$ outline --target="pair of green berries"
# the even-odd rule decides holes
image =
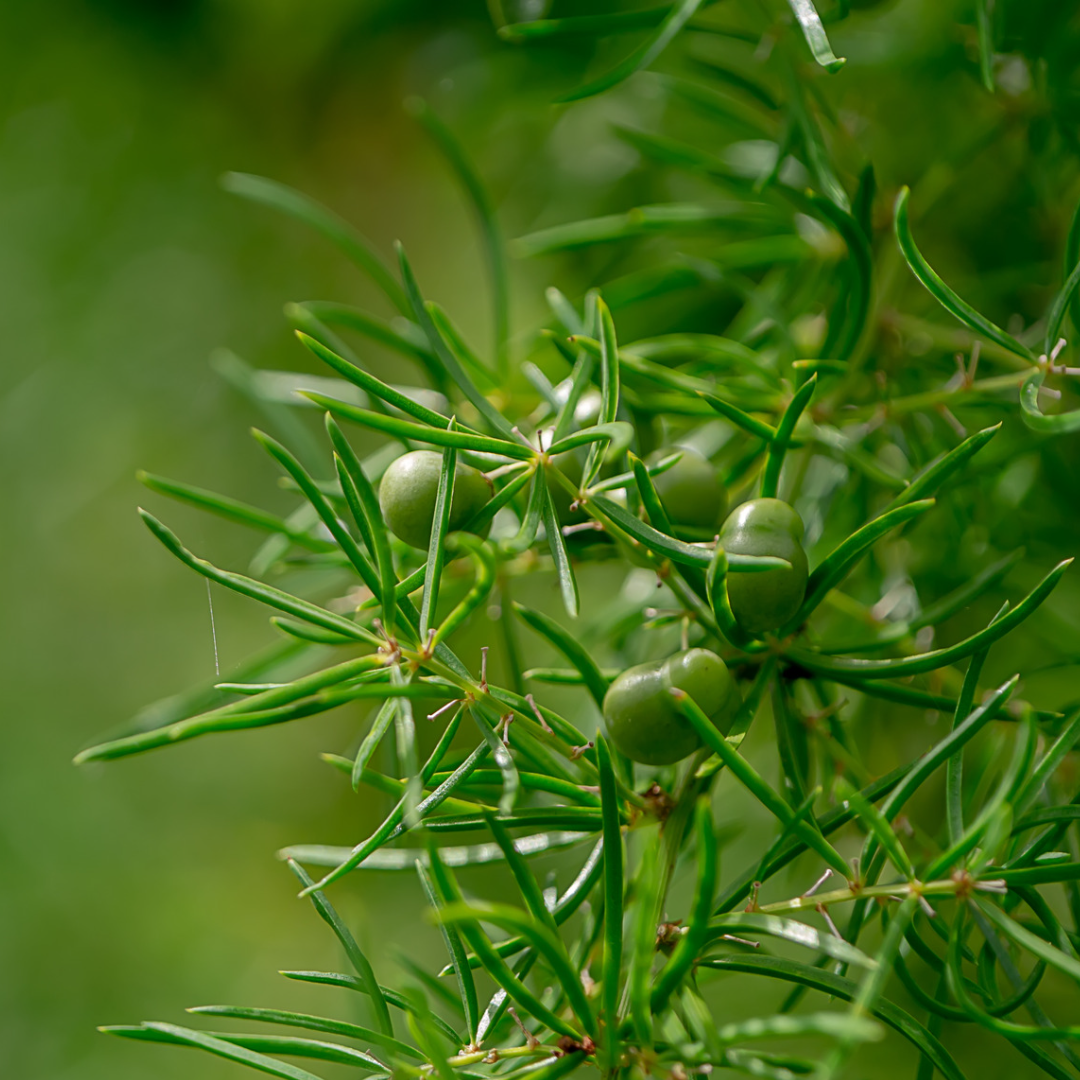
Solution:
[[[627,669],[612,682],[602,705],[608,735],[617,749],[631,760],[653,766],[673,764],[700,747],[700,737],[676,705],[671,689],[683,689],[723,735],[727,733],[742,702],[738,688],[723,660],[712,651],[696,648]],[[787,623],[798,611],[804,599],[808,574],[807,558],[802,546],[803,523],[792,506],[773,498],[759,498],[740,505],[728,516],[720,530],[720,543],[727,553],[785,558],[791,566],[762,572],[727,575],[728,601],[739,627],[752,634],[775,630]]]

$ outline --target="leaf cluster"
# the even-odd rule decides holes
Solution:
[[[623,58],[561,96],[569,104],[648,79],[669,110],[711,124],[713,145],[748,131],[772,149],[756,172],[664,131],[617,129],[656,174],[690,177],[700,201],[667,201],[538,229],[508,244],[480,175],[450,127],[423,101],[408,104],[472,202],[491,276],[491,350],[475,349],[423,287],[402,247],[390,261],[339,216],[274,181],[233,173],[228,190],[308,223],[353,260],[384,294],[391,319],[331,301],[288,305],[286,317],[323,376],[252,371],[235,359],[232,378],[279,419],[282,439],[254,432],[297,504],[288,517],[174,480],[141,473],[147,488],[264,534],[247,573],[221,568],[190,550],[157,516],[141,511],[151,534],[196,574],[269,607],[282,644],[226,681],[177,699],[152,729],[138,727],[82,750],[77,761],[114,759],[225,731],[289,723],[358,702],[375,703],[353,754],[324,756],[330,766],[392,804],[379,826],[347,848],[304,842],[280,853],[340,944],[349,972],[287,971],[285,977],[360,994],[368,1023],[242,1006],[200,1006],[193,1013],[320,1035],[245,1034],[153,1022],[105,1029],[125,1037],[197,1048],[293,1080],[313,1075],[281,1057],[354,1065],[372,1076],[556,1078],[579,1068],[676,1078],[723,1068],[757,1076],[844,1075],[860,1045],[899,1037],[919,1051],[919,1076],[965,1074],[940,1037],[947,1023],[986,1028],[1052,1077],[1076,1076],[1080,1027],[1054,1020],[1040,1000],[1044,976],[1080,983],[1080,872],[1074,826],[1080,815],[1066,763],[1080,735],[1080,710],[1058,711],[1021,696],[1019,663],[994,684],[983,678],[988,656],[1012,666],[1007,637],[1041,609],[1069,567],[1018,550],[962,565],[955,587],[913,604],[911,574],[883,570],[906,543],[942,578],[957,577],[955,549],[935,542],[994,458],[1004,425],[1013,449],[1080,430],[1080,410],[1059,407],[1046,381],[1070,377],[1065,342],[1080,286],[1080,226],[1071,229],[1061,281],[1033,327],[1004,330],[961,297],[931,266],[914,237],[917,194],[901,189],[883,230],[873,164],[857,160],[819,84],[845,67],[828,38],[849,5],[680,3],[522,22],[494,19],[507,48],[556,49],[562,41],[632,40]],[[735,498],[784,497],[807,518],[815,560],[801,608],[776,632],[754,636],[739,625],[727,600],[727,578],[786,566],[775,557],[737,554],[675,526],[655,482],[689,446],[711,457]],[[681,691],[674,700],[702,749],[680,765],[652,771],[621,757],[595,722],[613,675],[633,661],[693,644],[716,650],[742,681],[744,704],[726,735]],[[405,962],[402,989],[385,986],[327,895],[343,878],[376,871],[415,873],[447,955],[437,973]],[[961,340],[972,349],[951,381],[891,395],[882,368],[898,257],[946,314],[923,327],[942,353]],[[511,322],[508,249],[526,259],[618,246],[644,264],[576,297],[551,287],[547,325],[520,329]],[[422,447],[443,460],[429,549],[410,550],[389,532],[379,509],[378,480],[396,455]],[[732,837],[716,822],[715,791],[735,791],[773,832],[765,849],[736,869],[720,863]],[[899,737],[883,775],[867,762],[854,724],[899,723],[930,711],[948,719],[916,753]],[[754,976],[792,988],[773,1014],[736,1020],[717,1010],[715,985]],[[458,462],[483,470],[493,496],[461,532],[448,529]],[[497,863],[515,890],[513,902],[471,895],[467,867]],[[554,582],[562,610],[541,611],[513,600],[519,579],[540,574]],[[582,608],[592,574],[618,566],[627,584],[598,613]],[[566,888],[542,887],[530,859],[557,850],[577,861]],[[993,91],[995,25],[981,2],[975,28],[982,81]],[[416,373],[410,385],[385,382],[364,356],[373,347],[392,351]],[[326,429],[318,463],[286,445],[315,408]],[[693,315],[720,291],[735,309],[703,330]],[[319,568],[320,594],[279,587],[299,568]],[[522,668],[522,634],[563,666]],[[475,629],[499,633],[497,656],[464,651]],[[914,828],[912,804],[936,799],[936,826]],[[435,725],[434,747],[424,753],[417,708]],[[791,896],[790,866],[816,884]],[[655,603],[646,607],[633,583],[655,582]],[[673,75],[645,71],[674,52]],[[677,899],[680,874],[694,879],[685,903]],[[700,42],[724,46],[706,62]]]

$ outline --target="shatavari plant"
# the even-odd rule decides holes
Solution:
[[[1080,224],[1062,239],[1064,265],[1041,318],[1001,329],[960,297],[923,256],[913,219],[942,178],[898,192],[891,213],[847,120],[832,111],[829,83],[850,77],[826,36],[850,5],[680,2],[542,19],[544,4],[492,5],[498,37],[559,80],[595,52],[594,68],[560,97],[571,104],[606,92],[652,103],[648,122],[616,126],[644,176],[637,189],[694,195],[537,230],[508,245],[478,173],[452,129],[423,101],[408,102],[472,201],[491,274],[495,335],[487,352],[468,343],[398,249],[393,266],[337,215],[275,181],[231,173],[226,189],[306,222],[354,259],[398,313],[390,320],[338,302],[293,303],[285,311],[302,350],[327,368],[322,376],[251,370],[232,357],[221,370],[264,409],[283,440],[255,431],[297,504],[287,518],[177,481],[141,473],[148,488],[267,535],[244,575],[195,554],[153,513],[140,512],[153,537],[200,576],[268,606],[281,641],[222,682],[169,700],[124,733],[81,752],[78,762],[110,760],[217,733],[287,723],[360,702],[363,721],[349,754],[324,757],[363,798],[391,805],[380,826],[348,848],[305,843],[279,853],[342,946],[343,972],[285,971],[287,978],[352,992],[367,1010],[364,1023],[257,1007],[214,1005],[190,1010],[226,1029],[158,1022],[102,1029],[127,1038],[194,1047],[288,1080],[312,1078],[294,1059],[350,1065],[372,1075],[552,1079],[579,1069],[677,1080],[723,1068],[760,1077],[875,1075],[891,1040],[915,1047],[918,1077],[964,1077],[962,1026],[1010,1047],[1008,1073],[1073,1077],[1080,1071],[1080,865],[1075,772],[1065,766],[1080,735],[1080,708],[1063,712],[1020,696],[1020,668],[1076,656],[1064,629],[1010,652],[1010,635],[1045,602],[1068,569],[1032,524],[1031,548],[999,552],[987,537],[1018,533],[985,491],[1021,461],[1080,428],[1080,410],[1066,408],[1070,324],[1080,328]],[[1036,35],[1016,4],[978,0],[956,70],[1009,115],[1039,119],[1042,145],[1075,154],[1078,129],[1061,64],[1076,18],[1046,6]],[[402,959],[397,989],[383,983],[331,901],[334,891],[373,871],[415,874],[447,953],[435,971]],[[511,322],[507,258],[569,253],[560,264],[590,291],[547,289],[548,325],[520,328]],[[370,370],[364,343],[393,351],[413,372],[391,385]],[[469,867],[500,865],[513,900],[477,895]],[[1040,174],[1052,197],[1064,199],[1076,163]],[[535,580],[553,584],[549,606],[514,601]],[[308,568],[311,596],[271,583]],[[324,414],[326,436],[316,445],[303,409]],[[1011,677],[983,679],[992,655]],[[954,171],[981,150],[951,150]],[[910,275],[945,309],[934,316]],[[739,848],[741,827],[767,839]],[[1017,63],[1035,82],[1017,87]]]

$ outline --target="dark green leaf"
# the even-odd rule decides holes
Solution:
[[[898,195],[895,206],[895,230],[900,249],[913,273],[942,306],[968,327],[1007,351],[1028,360],[1034,361],[1035,357],[1028,348],[984,317],[954,292],[936,273],[928,264],[916,246],[910,230],[908,210],[909,188],[903,187]]]
[[[778,958],[759,956],[734,956],[721,959],[703,961],[701,966],[723,971],[758,975],[798,984],[846,1001],[853,1001],[858,991],[856,982],[820,969]],[[910,1015],[888,1000],[878,1000],[870,1010],[872,1014],[895,1030],[931,1059],[947,1080],[965,1080],[964,1075],[940,1041]]]
[[[651,997],[651,1008],[654,1015],[662,1012],[670,996],[695,963],[707,939],[717,873],[717,846],[709,795],[703,795],[696,801],[694,813],[694,827],[697,873],[694,896],[684,930],[670,958],[655,980]]]
[[[201,1049],[260,1071],[289,1080],[320,1080],[315,1075],[301,1068],[284,1063],[222,1037],[176,1025],[158,1022],[146,1022],[139,1028],[116,1027],[99,1029],[108,1033],[130,1038],[144,1039],[188,1046]],[[360,1051],[354,1051],[355,1058],[351,1063],[355,1065],[360,1055]],[[345,1058],[347,1053],[344,1047],[337,1060]],[[369,1069],[368,1055],[364,1055],[362,1059]]]
[[[796,392],[781,418],[775,435],[769,443],[766,464],[761,483],[761,497],[777,498],[782,466],[799,418],[810,401],[816,388],[817,374],[810,377]]]
[[[997,434],[1001,427],[1001,422],[970,436],[953,449],[918,473],[902,492],[892,500],[886,510],[888,512],[919,499],[925,499],[933,496],[947,479],[964,465]]]
[[[984,649],[1004,636],[1028,617],[1048,596],[1073,560],[1069,559],[1060,563],[1044,577],[1026,597],[1003,617],[981,631],[952,646],[904,658],[879,660],[839,659],[828,657],[800,648],[790,648],[787,654],[789,658],[813,671],[843,679],[847,677],[865,679],[889,678],[922,673],[939,669]]]
[[[605,1018],[608,1035],[607,1052],[610,1060],[614,1060],[617,1054],[617,1019],[623,943],[623,851],[617,789],[607,740],[599,734],[596,741],[603,819],[604,865],[604,928],[602,998],[602,1014]]]
[[[186,1011],[202,1015],[210,1015],[284,1025],[334,1034],[382,1047],[396,1054],[416,1060],[424,1060],[419,1051],[405,1043],[380,1032],[351,1023],[305,1014],[275,1009],[220,1005],[193,1007]]]
[[[380,1029],[384,1035],[393,1035],[393,1027],[386,1001],[370,963],[340,916],[320,890],[313,890],[309,895],[316,910],[322,919],[331,927],[363,985],[365,993],[370,997]],[[290,859],[288,866],[306,888],[314,883],[299,864]]]
[[[1034,368],[1021,386],[1020,393],[1021,415],[1025,424],[1034,431],[1054,435],[1070,433],[1080,430],[1080,409],[1049,415],[1043,413],[1039,405],[1038,394],[1043,384],[1046,372],[1040,368]]]
[[[505,456],[526,461],[534,456],[534,451],[516,439],[511,441],[470,433],[466,431],[448,431],[377,413],[313,392],[305,392],[305,396],[334,415],[372,429],[399,437],[430,444]]]
[[[273,533],[281,533],[297,544],[313,551],[322,552],[333,550],[332,544],[295,528],[283,519],[237,500],[149,473],[140,470],[136,475],[138,480],[151,490],[197,507],[233,522]]]
[[[547,542],[554,562],[564,606],[570,618],[577,618],[579,607],[579,599],[576,578],[566,548],[561,529],[549,490],[541,474],[536,481],[541,502],[541,510]]]
[[[685,691],[672,688],[671,692],[677,707],[694,728],[703,744],[719,756],[723,763],[759,802],[784,825],[794,820],[794,811],[753,767],[725,738]],[[802,842],[817,852],[829,865],[847,878],[851,878],[851,871],[843,857],[826,841],[818,828],[802,821],[795,823],[796,834]]]
[[[841,582],[870,547],[892,529],[931,509],[936,504],[932,498],[915,502],[909,502],[885,513],[858,529],[837,546],[814,570],[808,579],[805,599],[799,611],[778,633],[782,636],[797,629],[824,600],[829,592]]]
[[[590,654],[575,638],[546,615],[515,602],[514,609],[521,619],[562,653],[580,675],[598,707],[602,707],[609,683]]]
[[[679,0],[670,9],[659,26],[657,32],[635,50],[624,60],[599,78],[560,97],[557,101],[564,103],[575,101],[602,93],[651,65],[677,35],[701,4],[703,0]]]
[[[475,1043],[479,1017],[478,1001],[471,969],[466,962],[466,954],[456,929],[441,918],[438,923],[457,980],[467,1027],[468,1043]],[[424,892],[430,906],[438,912],[445,905],[437,893],[428,873],[420,859],[415,859],[415,866]]]
[[[435,354],[450,379],[474,406],[493,430],[513,442],[517,441],[511,425],[492,405],[464,370],[458,359],[449,348],[435,325],[421,295],[418,284],[403,249],[399,243],[397,250],[402,277],[413,317],[424,331]]]

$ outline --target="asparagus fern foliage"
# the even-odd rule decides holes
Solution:
[[[390,262],[338,216],[275,181],[230,174],[227,189],[307,222],[357,262],[398,313],[393,321],[335,302],[289,305],[298,345],[328,369],[324,377],[253,371],[233,357],[225,371],[272,415],[284,441],[255,432],[298,502],[289,518],[179,482],[142,473],[148,488],[265,534],[248,574],[221,568],[190,550],[157,516],[141,511],[154,538],[200,576],[269,607],[282,642],[221,683],[173,700],[165,716],[81,752],[78,761],[110,760],[226,731],[294,722],[357,702],[370,705],[354,754],[325,756],[346,782],[390,798],[384,821],[349,848],[301,843],[280,853],[341,946],[346,972],[284,971],[285,977],[361,995],[367,1023],[235,1005],[193,1008],[199,1021],[256,1021],[259,1034],[155,1022],[104,1029],[121,1036],[200,1049],[275,1076],[307,1080],[314,1074],[283,1059],[346,1064],[373,1076],[556,1078],[578,1069],[678,1079],[722,1068],[761,1077],[848,1076],[853,1053],[882,1039],[905,1040],[919,1052],[919,1075],[964,1076],[940,1035],[951,1024],[978,1024],[1055,1078],[1077,1075],[1079,1026],[1051,1017],[1039,1001],[1045,975],[1080,983],[1080,866],[1070,832],[1080,813],[1059,770],[1080,736],[1080,710],[1063,715],[1020,697],[1019,672],[992,687],[981,681],[988,654],[1046,601],[1067,569],[1016,554],[968,568],[956,589],[900,616],[866,597],[881,581],[870,554],[942,513],[936,499],[962,488],[1017,411],[1033,439],[1077,429],[1080,412],[1046,412],[1046,378],[1070,371],[1058,363],[1080,269],[1070,267],[1036,337],[1003,331],[958,296],[920,254],[906,188],[895,201],[895,242],[915,277],[967,331],[972,360],[945,388],[877,400],[868,395],[883,316],[877,276],[896,248],[873,228],[874,170],[867,162],[854,184],[832,158],[833,132],[815,85],[842,67],[812,0],[766,5],[729,24],[726,6],[684,0],[661,8],[497,25],[507,47],[634,32],[645,36],[623,61],[562,95],[569,102],[611,91],[629,78],[653,78],[668,104],[770,139],[774,160],[754,177],[662,132],[619,131],[655,169],[687,172],[720,190],[728,201],[655,205],[534,231],[513,244],[521,257],[688,236],[706,240],[706,254],[681,254],[595,288],[576,303],[552,287],[548,325],[510,332],[507,246],[491,200],[452,130],[422,101],[409,104],[474,202],[494,285],[494,334],[489,363],[430,300],[403,249]],[[748,634],[727,604],[727,580],[787,565],[769,556],[739,555],[673,526],[655,482],[679,461],[681,444],[711,456],[737,499],[783,496],[813,518],[813,566],[800,610],[775,633]],[[725,736],[684,692],[674,701],[702,748],[677,766],[643,770],[609,746],[596,716],[614,674],[678,643],[715,649],[742,681],[743,705]],[[414,874],[447,950],[441,971],[408,967],[400,990],[383,984],[330,898],[352,878],[379,870]],[[427,552],[406,548],[385,527],[376,487],[390,460],[419,447],[442,455],[438,498]],[[949,717],[924,748],[877,773],[862,759],[851,724],[929,711]],[[657,321],[649,336],[619,333],[653,302],[680,292],[706,296],[721,281],[741,302],[709,333]],[[698,63],[690,80],[641,74],[667,49],[710,33],[758,51],[740,71]],[[716,820],[719,789],[771,823],[768,847],[740,866],[720,862],[732,830]],[[719,980],[778,983],[781,1004],[770,1015],[734,1020],[716,1006]],[[459,532],[448,529],[459,462],[485,472],[492,497]],[[344,340],[347,334],[392,350],[417,368],[415,385],[386,384]],[[985,625],[957,638],[948,620],[1001,590],[1011,572],[1026,578]],[[467,868],[497,862],[517,890],[513,902],[473,894]],[[524,575],[547,575],[563,610],[535,610],[512,599]],[[597,611],[581,611],[595,571],[617,566],[626,584]],[[270,583],[282,569],[318,567],[322,593],[301,596]],[[529,860],[555,851],[572,871],[562,887],[542,887]],[[913,797],[937,799],[938,828],[916,833],[906,813]],[[300,417],[314,407],[325,415],[325,435],[315,467]],[[488,652],[463,651],[466,631],[492,635],[500,677],[489,676]],[[521,668],[522,641],[543,645],[563,666]],[[879,433],[908,449],[904,468],[874,450]],[[987,420],[970,435],[953,413],[976,403]],[[979,23],[983,79],[994,85],[985,19]],[[438,738],[425,756],[417,730],[431,721]],[[379,448],[362,457],[352,436],[375,434]],[[898,987],[918,1005],[914,1012],[892,1000]]]

